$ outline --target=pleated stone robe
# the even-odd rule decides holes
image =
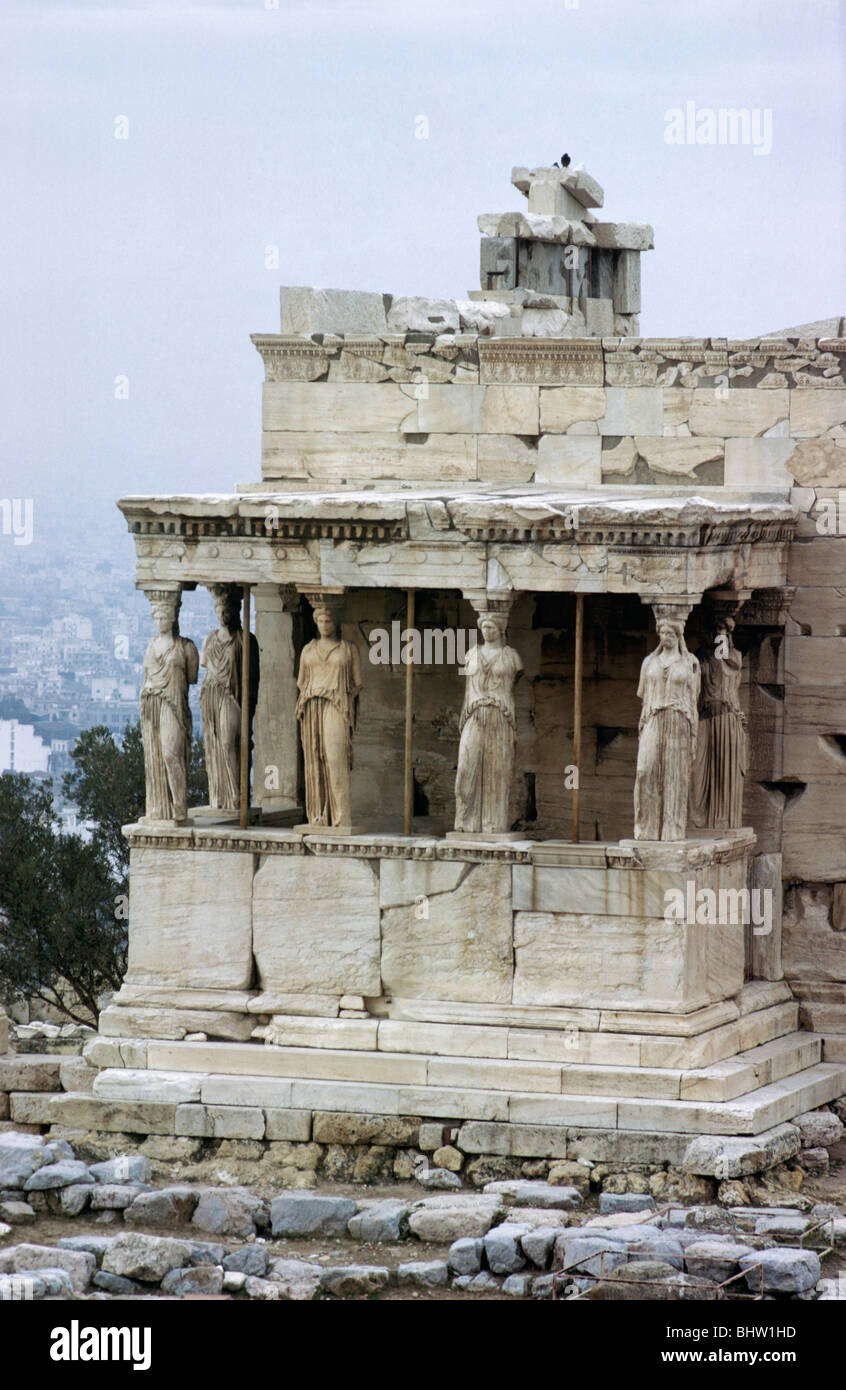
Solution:
[[[470,833],[503,833],[509,829],[509,806],[516,747],[516,721],[513,688],[522,664],[516,651],[506,646],[490,647],[486,644],[478,644],[470,650],[464,669],[467,683],[459,727],[461,731],[455,792],[456,800],[455,830]]]
[[[697,707],[700,682],[699,662],[683,645],[670,654],[659,647],[643,661],[637,694],[643,703],[640,722],[635,791],[635,838],[646,840],[678,840],[686,838],[688,805],[698,720]]]
[[[299,697],[296,710],[300,725],[304,759],[306,814],[309,825],[348,826],[352,824],[351,801],[352,740],[357,720],[357,706],[361,683],[360,655],[356,644],[345,639],[327,640],[321,638],[309,642],[302,650],[298,676]]]
[[[699,654],[701,673],[701,691],[699,709],[699,724],[690,800],[691,819],[696,825],[719,829],[740,828],[743,823],[743,792],[747,763],[747,745],[744,718],[740,702],[740,688],[742,676],[742,655],[728,638],[728,652],[722,656],[708,648]]]

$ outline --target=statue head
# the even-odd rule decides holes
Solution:
[[[238,586],[232,585],[213,585],[208,587],[213,601],[215,614],[221,627],[233,632],[240,627],[240,597]]]
[[[683,650],[683,624],[675,620],[661,617],[656,624],[656,630],[660,648],[666,651],[670,651],[674,649]]]
[[[507,629],[508,618],[506,614],[489,611],[482,611],[479,615],[477,624],[485,644],[497,646],[503,644]]]
[[[151,599],[151,609],[153,620],[161,636],[178,636],[178,618],[181,596],[178,592],[172,594],[162,591]]]
[[[313,610],[314,620],[321,638],[337,637],[338,624],[336,615],[327,604],[316,604]]]

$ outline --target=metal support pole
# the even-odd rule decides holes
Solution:
[[[579,843],[579,806],[581,771],[582,698],[583,652],[583,594],[578,592],[575,596],[576,602],[576,610],[574,652],[574,712],[573,757],[576,774],[576,779],[573,788],[571,839],[575,843]]]
[[[240,828],[245,829],[248,825],[250,801],[249,773],[250,767],[250,607],[250,586],[245,584],[243,589],[242,649],[241,698],[240,761],[240,783],[239,822]]]
[[[408,835],[412,834],[413,807],[413,763],[412,759],[413,685],[414,670],[413,661],[409,660],[406,666],[405,695],[405,734],[404,757],[404,805],[403,834]],[[407,603],[406,628],[409,635],[414,627],[415,617],[415,594],[413,590],[407,590]],[[413,646],[409,640],[406,645],[409,656],[413,654]]]

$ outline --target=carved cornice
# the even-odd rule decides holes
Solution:
[[[454,845],[447,842],[437,842],[435,857],[439,860],[479,863],[491,862],[498,863],[529,864],[533,861],[530,848],[522,849],[511,846],[500,846],[490,845],[480,846]]]
[[[281,517],[269,528],[264,517],[248,516],[191,518],[186,516],[154,517],[128,516],[129,532],[138,537],[179,539],[186,542],[214,539],[225,540],[251,538],[271,544],[283,539],[325,539],[375,541],[392,541],[407,538],[408,527],[406,518],[378,522],[346,519]]]
[[[508,383],[515,382],[561,384],[604,385],[604,362],[601,342],[597,340],[505,339],[488,340],[479,339],[480,379],[483,383]]]
[[[338,856],[360,858],[392,858],[426,860],[432,860],[436,857],[434,842],[420,844],[395,842],[375,836],[368,842],[344,840],[332,837],[320,838],[316,835],[309,834],[305,844],[306,852],[320,857],[333,855]]]

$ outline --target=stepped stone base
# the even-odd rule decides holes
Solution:
[[[272,1043],[97,1037],[86,1046],[87,1062],[100,1068],[90,1095],[72,1092],[49,1101],[49,1120],[69,1128],[207,1138],[309,1141],[316,1112],[390,1126],[410,1117],[457,1130],[465,1152],[632,1162],[681,1162],[692,1139],[702,1136],[756,1138],[759,1169],[777,1162],[765,1136],[799,1115],[846,1093],[846,1063],[822,1060],[822,1038],[798,1030],[798,1008],[784,983],[753,982],[732,998],[689,1015],[514,1009],[510,1006],[399,1005],[399,1014],[436,1013],[439,1018],[335,1018],[276,1015]]]

